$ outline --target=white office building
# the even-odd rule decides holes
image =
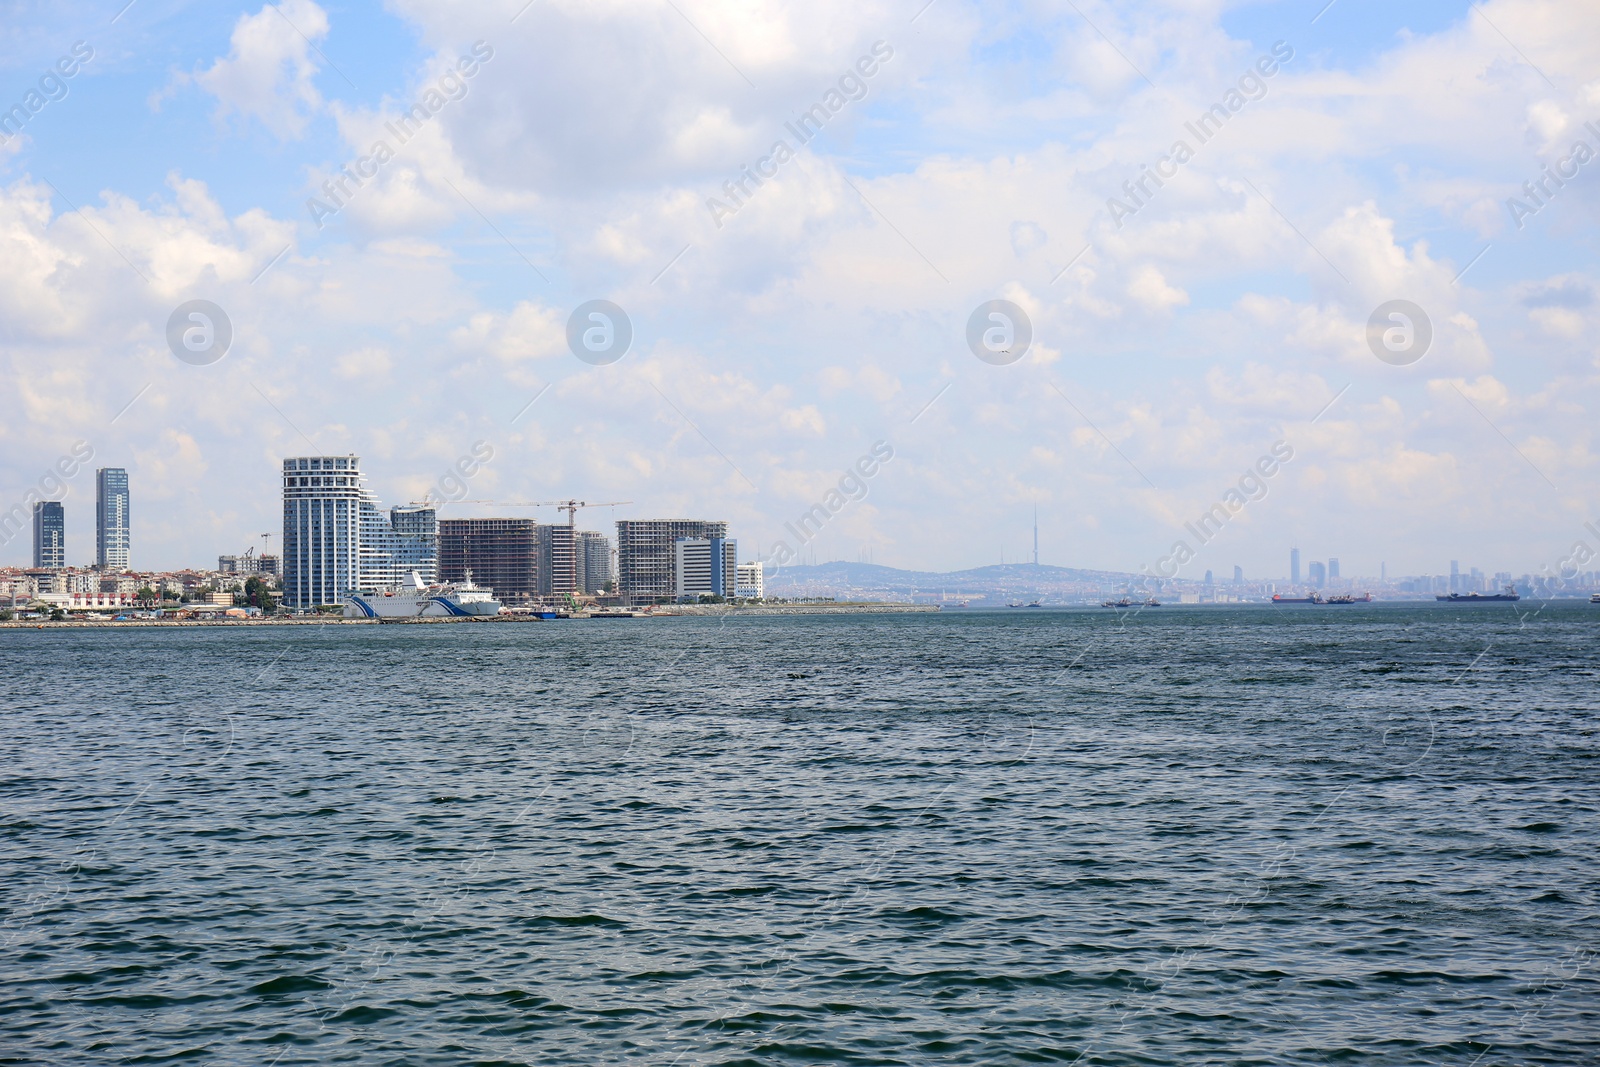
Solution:
[[[764,599],[764,567],[761,561],[737,564],[736,595],[743,599]]]
[[[393,508],[386,516],[364,486],[357,455],[296,457],[283,460],[283,497],[282,602],[293,609],[335,604],[349,591],[377,592],[409,581],[414,570],[426,581],[434,581],[437,570],[437,517],[433,508],[419,504]]]
[[[674,593],[677,598],[693,597],[708,594],[730,597],[735,595],[737,564],[737,541],[719,537],[703,538],[679,537],[674,542],[673,560],[674,568]]]

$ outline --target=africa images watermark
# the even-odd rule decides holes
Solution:
[[[72,44],[69,54],[61,56],[37,81],[37,88],[30,88],[19,102],[0,114],[0,143],[9,142],[12,137],[19,135],[28,121],[46,107],[48,103],[64,99],[69,93],[68,81],[81,71],[81,67],[94,57],[93,47],[80,40]]]
[[[878,440],[838,479],[836,487],[827,491],[821,501],[814,504],[793,522],[784,523],[787,531],[803,546],[820,534],[825,525],[851,502],[863,500],[868,494],[869,483],[894,456],[894,448],[886,441]],[[780,538],[773,545],[763,563],[777,569],[799,558],[799,550]]]
[[[1285,440],[1279,440],[1238,478],[1237,485],[1226,490],[1219,501],[1210,507],[1197,519],[1185,524],[1185,528],[1203,547],[1218,536],[1232,517],[1243,511],[1248,503],[1266,498],[1269,491],[1268,483],[1294,456],[1294,450]],[[1148,564],[1141,568],[1141,573],[1149,579],[1176,578],[1183,566],[1195,558],[1197,552],[1184,539],[1175,541],[1168,553],[1156,562],[1154,574]]]
[[[1518,231],[1525,227],[1526,219],[1535,215],[1551,202],[1567,183],[1578,176],[1581,168],[1596,157],[1596,150],[1586,141],[1579,140],[1574,142],[1568,153],[1555,163],[1554,168],[1549,164],[1542,165],[1542,177],[1523,183],[1522,191],[1527,200],[1511,197],[1507,199],[1506,206]],[[1591,120],[1583,127],[1600,140],[1600,126]]]
[[[783,124],[802,147],[818,135],[829,120],[843,110],[848,102],[862,100],[867,94],[867,82],[895,53],[887,42],[880,40],[872,44],[870,53],[859,58],[853,67],[837,79],[836,87],[830,86],[818,103],[814,104],[797,119]],[[714,197],[707,198],[706,205],[717,228],[721,229],[724,219],[737,213],[753,195],[756,189],[777,176],[780,167],[794,158],[799,150],[784,139],[778,139],[768,153],[751,165],[741,165],[741,176],[723,183],[723,192],[732,205]]]
[[[410,108],[396,120],[386,121],[384,125],[400,146],[405,146],[448,102],[462,100],[468,93],[468,83],[494,55],[494,49],[483,40],[474,42],[470,56],[459,57],[454,69],[446,72],[424,90]],[[319,229],[353,199],[355,192],[377,176],[381,168],[396,156],[396,151],[386,140],[380,139],[373,143],[368,153],[340,166],[338,176],[324,181],[321,187],[331,204],[313,196],[307,200],[307,207]]]
[[[0,546],[7,545],[30,526],[32,509],[39,503],[64,499],[69,490],[69,483],[94,457],[94,449],[87,441],[79,440],[72,445],[69,453],[61,456],[53,467],[45,471],[34,487],[29,489],[21,502],[0,514]]]
[[[1264,54],[1238,79],[1236,88],[1229,88],[1218,101],[1193,121],[1183,124],[1199,145],[1205,144],[1219,133],[1226,122],[1249,102],[1263,99],[1268,93],[1267,79],[1272,78],[1294,55],[1294,49],[1282,40],[1273,43],[1270,54]],[[1140,177],[1123,182],[1122,188],[1129,202],[1114,197],[1108,198],[1107,209],[1118,230],[1122,228],[1124,218],[1135,214],[1153,199],[1155,190],[1149,188],[1152,181],[1157,189],[1179,174],[1180,169],[1194,158],[1197,148],[1180,138],[1172,146],[1168,154],[1159,158],[1154,166],[1142,165]]]
[[[1570,551],[1556,566],[1554,577],[1563,582],[1570,582],[1577,579],[1583,567],[1600,557],[1600,550],[1590,546],[1586,541],[1579,539],[1574,542]],[[1585,521],[1582,527],[1600,543],[1600,527],[1593,521]],[[1543,569],[1548,576],[1551,572],[1548,564]]]
[[[471,446],[470,454],[463,454],[438,480],[436,485],[428,490],[421,503],[427,505],[456,502],[466,499],[470,481],[481,469],[494,458],[494,447],[485,440],[479,440]]]

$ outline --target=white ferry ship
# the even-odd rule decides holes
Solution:
[[[492,589],[478,587],[473,583],[469,571],[465,582],[450,584],[425,584],[418,573],[412,572],[412,586],[386,590],[376,593],[351,593],[346,595],[343,614],[347,618],[404,618],[458,616],[493,616],[499,613],[501,605],[493,597]]]

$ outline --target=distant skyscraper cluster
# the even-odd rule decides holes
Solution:
[[[125,468],[99,468],[96,477],[95,543],[95,568],[106,571],[123,572],[131,570],[131,529],[129,479]],[[38,501],[33,508],[33,566],[37,569],[62,569],[67,568],[65,506],[61,501]]]
[[[1306,565],[1306,584],[1315,589],[1320,590],[1338,584],[1341,579],[1340,562],[1337,557],[1330,557],[1326,562],[1313,560]],[[1290,584],[1296,586],[1301,585],[1301,556],[1300,551],[1297,547],[1290,550]],[[1237,580],[1243,575],[1235,575]]]

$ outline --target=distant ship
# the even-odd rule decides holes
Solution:
[[[1160,603],[1153,597],[1148,598],[1139,605],[1125,596],[1119,600],[1107,600],[1102,603],[1101,607],[1125,609],[1137,606],[1146,607],[1161,607]]]
[[[1309,597],[1299,598],[1286,597],[1276,594],[1272,598],[1272,603],[1277,604],[1324,604],[1325,602],[1319,594],[1313,592]]]
[[[1327,599],[1325,603],[1331,605],[1344,605],[1358,603],[1371,603],[1373,599],[1369,593],[1364,593],[1359,596],[1349,594],[1342,594],[1333,596]]]
[[[1513,585],[1508,584],[1504,587],[1504,591],[1497,594],[1482,594],[1475,592],[1465,594],[1457,593],[1436,596],[1437,602],[1463,603],[1502,602],[1512,602],[1521,600]]]
[[[412,586],[395,588],[375,593],[350,593],[346,595],[343,614],[345,618],[396,618],[493,616],[499,613],[501,605],[493,597],[492,589],[479,587],[472,583],[470,571],[464,582],[451,584],[425,584],[418,573],[412,572]]]

